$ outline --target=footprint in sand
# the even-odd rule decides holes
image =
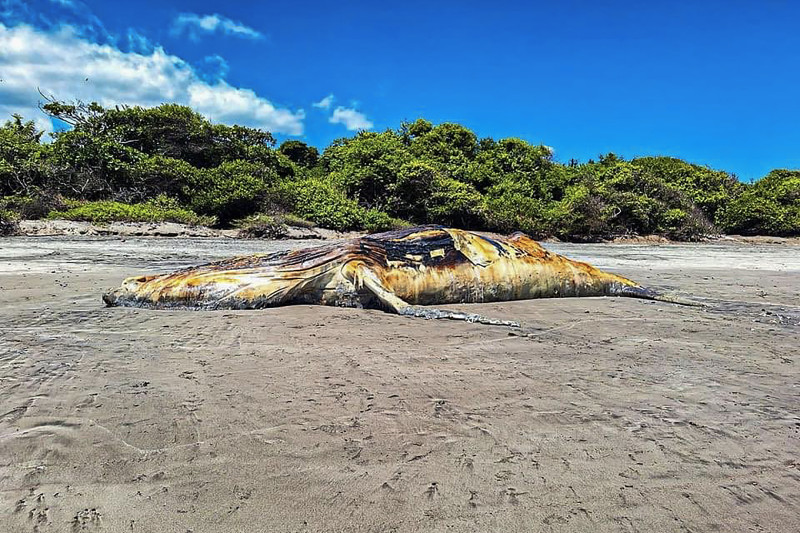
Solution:
[[[517,491],[514,487],[509,487],[501,492],[501,495],[505,497],[510,504],[515,505],[519,505],[519,496],[525,495],[529,493],[525,492],[521,492]]]
[[[90,509],[86,508],[76,513],[72,521],[72,528],[73,532],[92,530],[100,527],[102,519],[102,514],[95,508]]]
[[[479,492],[470,490],[470,496],[468,500],[469,507],[476,508],[478,504],[477,500],[478,498],[478,493]]]
[[[426,489],[425,493],[429,499],[433,499],[438,493],[438,483],[436,482],[431,482],[431,483],[427,489]]]
[[[14,511],[16,513],[24,513],[27,509],[27,516],[28,520],[34,523],[34,531],[39,531],[40,527],[51,523],[49,515],[49,508],[46,504],[44,493],[37,493],[35,488],[31,488],[28,495],[17,501]]]

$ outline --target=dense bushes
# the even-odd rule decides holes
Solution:
[[[239,236],[247,238],[257,238],[280,239],[286,237],[288,233],[288,227],[281,218],[263,214],[252,215],[243,219],[236,221],[235,225],[240,229]]]
[[[768,175],[747,188],[745,192],[721,208],[717,217],[719,225],[730,233],[777,235],[800,235],[800,171],[780,170],[773,170]]]
[[[223,225],[243,215],[257,211],[265,199],[268,187],[275,179],[275,172],[260,164],[237,160],[223,163],[217,167],[210,169],[201,169],[193,172],[181,192],[181,196],[185,203],[198,213],[216,216]]]
[[[67,201],[65,210],[54,210],[49,213],[48,218],[99,223],[106,223],[114,221],[129,222],[173,222],[191,225],[212,225],[217,221],[212,217],[202,217],[187,209],[180,207],[176,202],[165,197],[159,197],[153,200],[138,204],[128,204],[112,201],[96,201],[92,202],[80,201]]]
[[[5,236],[14,234],[18,228],[17,219],[18,215],[14,212],[9,210],[0,208],[0,236]]]
[[[659,234],[681,239],[687,239],[716,231],[706,216],[696,205],[684,189],[667,181],[653,169],[622,160],[612,155],[600,157],[599,163],[592,162],[571,168],[570,186],[566,187],[564,196],[553,210],[550,231],[562,238],[577,240],[593,240],[622,235],[637,234]]]
[[[358,229],[364,229],[368,231],[382,231],[402,226],[402,221],[394,219],[384,212],[374,209],[364,208],[329,181],[315,178],[309,178],[297,181],[283,183],[275,191],[278,203],[297,215],[313,222],[322,227],[344,231]]]
[[[244,219],[254,235],[279,235],[285,220],[293,216],[333,229],[378,231],[408,224],[434,223],[505,232],[521,230],[538,237],[553,236],[570,240],[600,240],[617,236],[653,233],[686,240],[718,232],[800,235],[800,171],[777,170],[753,184],[742,184],[731,174],[668,157],[644,157],[627,161],[610,153],[583,164],[555,162],[552,149],[516,138],[481,139],[462,125],[447,123],[436,125],[422,119],[381,132],[364,132],[332,142],[322,153],[300,141],[288,140],[275,149],[272,134],[257,129],[213,124],[187,107],[169,104],[149,109],[134,107],[114,108],[50,101],[42,109],[72,127],[53,134],[53,141],[45,144],[33,124],[16,115],[0,129],[0,196],[7,197],[1,205],[5,227],[12,227],[14,218],[62,217],[96,221],[125,220],[171,220],[227,226]]]

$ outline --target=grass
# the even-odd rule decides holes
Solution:
[[[92,202],[72,201],[65,201],[66,208],[62,210],[53,210],[48,214],[47,219],[62,219],[76,221],[83,221],[101,224],[113,222],[148,222],[152,223],[165,222],[172,222],[195,226],[213,226],[216,222],[215,217],[201,216],[188,209],[181,207],[174,202],[163,198],[137,204],[128,204],[112,201],[96,201]]]
[[[279,239],[288,236],[288,226],[283,220],[283,216],[272,216],[264,214],[256,214],[234,222],[234,226],[240,229],[239,236],[246,238],[256,238]]]

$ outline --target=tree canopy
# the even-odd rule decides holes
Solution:
[[[78,213],[83,217],[153,216],[156,209],[182,219],[229,226],[239,219],[270,214],[292,215],[331,228],[379,230],[406,224],[433,223],[507,232],[521,230],[536,236],[574,240],[598,240],[624,235],[655,233],[678,239],[692,239],[715,233],[800,235],[800,171],[778,169],[752,184],[741,183],[733,174],[671,157],[652,156],[627,160],[609,152],[585,163],[556,161],[550,148],[517,138],[479,138],[470,129],[455,123],[434,124],[421,118],[381,132],[364,132],[334,141],[322,151],[297,140],[286,140],[278,148],[271,133],[253,128],[215,124],[186,106],[166,104],[151,108],[131,107],[104,108],[97,104],[72,104],[49,99],[41,109],[71,126],[47,141],[31,122],[16,114],[0,128],[0,214],[9,228],[11,218],[64,213],[66,204],[83,203]]]

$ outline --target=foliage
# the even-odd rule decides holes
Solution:
[[[225,224],[245,214],[256,212],[266,196],[268,184],[274,180],[274,172],[260,164],[243,161],[224,162],[220,166],[210,169],[198,170],[192,177],[189,184],[181,191],[181,198],[190,208],[198,213],[216,216],[221,223]]]
[[[450,178],[443,177],[434,181],[431,194],[427,206],[427,213],[426,222],[432,222],[459,227],[481,227],[483,223],[483,216],[481,202],[481,196],[472,185]]]
[[[800,235],[800,171],[780,169],[771,171],[768,175],[747,188],[743,194],[723,207],[718,214],[718,224],[728,233],[778,235],[792,236]]]
[[[49,114],[72,125],[72,129],[54,134],[54,142],[48,146],[51,176],[43,186],[49,190],[71,198],[91,200],[107,199],[135,203],[163,194],[180,198],[187,206],[204,214],[217,216],[222,223],[255,211],[269,181],[277,177],[288,179],[295,175],[295,166],[286,156],[273,149],[274,139],[270,133],[251,128],[214,124],[184,105],[166,104],[152,108],[130,107],[106,109],[96,104],[73,104],[51,101],[42,107]]]
[[[201,171],[183,160],[157,155],[140,157],[129,169],[132,185],[123,191],[118,191],[115,197],[130,202],[142,201],[153,196],[162,195],[173,197],[180,197],[184,192],[194,186],[197,181],[197,176]]]
[[[53,167],[52,178],[45,186],[49,189],[69,197],[94,200],[116,197],[137,186],[131,171],[133,167],[144,155],[125,145],[119,143],[107,137],[80,130],[72,130],[56,134],[55,140],[49,147],[49,157]]]
[[[522,230],[538,237],[552,236],[572,240],[600,240],[622,235],[655,233],[686,241],[722,231],[749,234],[800,235],[800,171],[776,170],[752,185],[742,184],[732,174],[669,157],[643,157],[627,161],[613,153],[600,156],[597,161],[560,163],[554,160],[552,149],[517,138],[480,138],[466,127],[453,123],[434,124],[422,118],[381,132],[364,132],[334,141],[322,152],[298,140],[286,140],[276,149],[271,133],[253,128],[213,124],[189,107],[166,103],[153,108],[127,107],[105,108],[95,103],[65,102],[46,97],[42,110],[72,127],[53,134],[52,143],[45,142],[33,123],[15,115],[0,128],[0,198],[0,209],[13,212],[15,218],[37,218],[49,213],[98,220],[143,218],[193,213],[224,226],[239,220],[255,233],[276,234],[291,220],[342,230],[382,230],[409,224],[433,223],[506,232]],[[154,205],[166,197],[174,199],[172,207]],[[63,197],[82,202],[64,207]]]
[[[275,192],[280,199],[280,203],[295,214],[303,218],[311,221],[322,227],[343,231],[359,229],[365,229],[369,231],[381,231],[395,228],[404,225],[401,221],[394,219],[382,211],[362,207],[357,201],[347,197],[344,191],[335,184],[327,180],[310,178],[301,181],[282,183]]]
[[[58,196],[51,196],[44,193],[38,193],[32,196],[20,195],[12,195],[0,198],[0,209],[3,209],[14,212],[19,219],[38,219],[45,218],[51,211],[60,209],[64,207],[64,202],[62,198]]]
[[[59,211],[52,211],[47,217],[51,219],[61,219],[99,223],[106,223],[114,221],[129,222],[172,222],[190,225],[213,225],[216,221],[211,217],[199,216],[193,212],[181,207],[173,200],[162,196],[144,203],[134,204],[128,204],[112,201],[96,201],[92,202],[80,201],[68,201],[65,210]]]
[[[686,193],[694,203],[710,220],[714,220],[717,210],[743,192],[744,186],[736,177],[728,173],[689,163],[676,158],[666,157],[646,157],[632,160],[632,164],[651,174],[655,178]]]
[[[217,166],[223,162],[240,159],[261,160],[275,142],[271,133],[248,127],[212,124],[200,114],[185,106],[174,104],[164,104],[149,109],[137,106],[106,109],[95,103],[87,105],[80,103],[73,104],[51,101],[42,107],[51,117],[67,122],[73,126],[71,130],[57,134],[57,136],[67,135],[71,132],[80,132],[93,137],[103,138],[141,153],[183,160],[195,167],[208,168]]]
[[[45,171],[43,156],[45,150],[40,143],[43,132],[37,130],[32,121],[23,122],[23,118],[16,114],[0,128],[0,196],[25,192],[39,184]]]
[[[313,222],[292,214],[285,213],[274,216],[275,218],[287,226],[292,227],[309,229],[314,227],[315,225]]]
[[[292,162],[303,167],[312,168],[318,164],[320,156],[316,147],[306,145],[308,144],[295,140],[287,140],[282,143],[277,151],[284,155]]]
[[[362,206],[382,210],[386,209],[392,189],[401,167],[412,159],[400,135],[393,131],[388,130],[380,133],[370,132],[359,132],[355,137],[336,141],[324,151],[322,159],[331,181],[343,189],[347,196],[354,199]]]
[[[0,209],[0,236],[14,235],[18,229],[18,217],[16,213],[12,211],[4,209]]]
[[[419,120],[410,126],[408,131],[411,138],[410,151],[415,158],[431,162],[443,172],[455,178],[462,179],[470,162],[475,158],[478,150],[477,136],[465,127],[458,124],[444,123],[431,128],[427,121]]]
[[[239,236],[246,238],[255,238],[278,239],[285,238],[288,233],[288,227],[279,217],[262,214],[257,214],[240,220],[236,221],[235,226],[240,228]]]
[[[571,167],[569,180],[572,185],[567,187],[559,209],[555,211],[555,233],[564,238],[593,240],[631,234],[660,234],[675,238],[686,239],[714,232],[714,228],[685,191],[654,174],[651,170],[623,160],[612,154],[600,158],[599,162]]]

